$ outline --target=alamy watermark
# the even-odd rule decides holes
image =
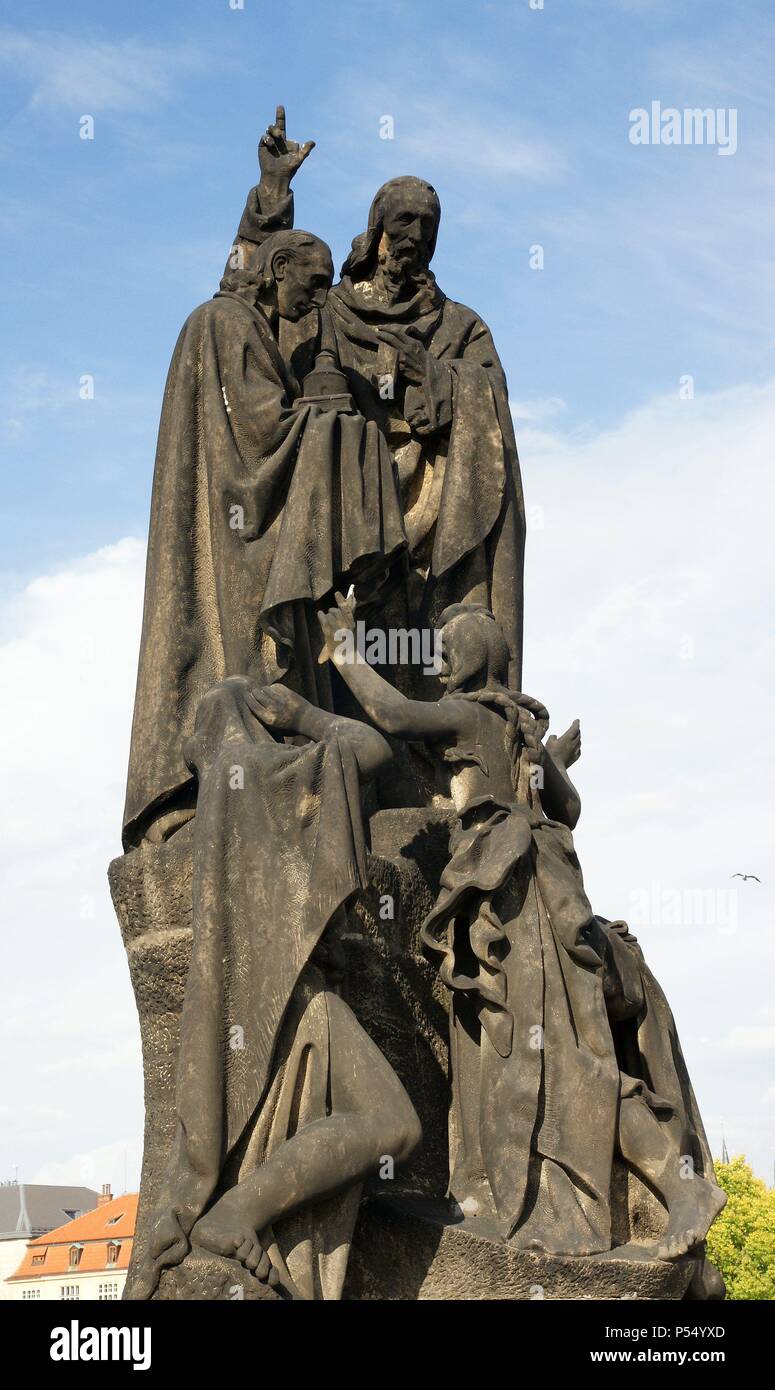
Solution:
[[[651,927],[715,929],[719,935],[733,935],[738,927],[738,894],[736,889],[726,888],[670,888],[656,881],[637,889],[633,889],[630,894],[628,920],[635,930]]]
[[[438,675],[442,668],[441,632],[433,628],[389,628],[385,630],[377,628],[367,628],[363,620],[357,620],[354,630],[347,628],[340,629],[335,635],[336,645],[336,659],[349,665],[359,661],[376,666],[386,666],[412,665],[421,666],[424,675]]]
[[[663,107],[660,100],[653,100],[648,108],[635,108],[629,112],[629,142],[634,145],[702,145],[715,146],[719,155],[728,156],[736,154],[738,146],[738,112],[736,108],[687,108]]]

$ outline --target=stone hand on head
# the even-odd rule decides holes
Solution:
[[[285,111],[283,105],[277,105],[275,122],[269,126],[259,142],[258,154],[262,183],[279,192],[287,192],[293,176],[315,146],[315,141],[308,141],[303,144],[287,139]]]
[[[246,701],[250,709],[263,724],[280,732],[295,731],[300,714],[307,708],[307,702],[301,695],[281,684],[256,686],[246,693]]]

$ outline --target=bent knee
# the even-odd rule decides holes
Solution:
[[[393,1157],[398,1165],[404,1164],[412,1156],[422,1143],[423,1133],[420,1120],[408,1096],[406,1096],[399,1121],[396,1128],[396,1141],[393,1146],[394,1150]]]

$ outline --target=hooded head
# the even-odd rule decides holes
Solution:
[[[431,184],[413,176],[403,176],[389,181],[378,190],[370,209],[367,230],[353,240],[351,251],[340,272],[356,281],[371,277],[379,267],[393,279],[418,283],[429,278],[429,267],[435,248],[441,213],[439,197]]]
[[[447,688],[447,694],[506,687],[510,655],[503,631],[491,611],[481,604],[455,604],[444,610],[437,625],[441,634],[442,666],[440,678]]]

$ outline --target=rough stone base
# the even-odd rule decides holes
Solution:
[[[489,1238],[464,1221],[453,1222],[447,1204],[423,1199],[374,1197],[362,1205],[343,1297],[353,1300],[469,1301],[496,1300],[683,1300],[698,1262],[689,1257],[673,1262],[549,1256],[520,1250]]]
[[[257,1279],[237,1261],[194,1250],[180,1265],[162,1272],[157,1292],[153,1296],[154,1301],[284,1301],[281,1294],[275,1289]]]

